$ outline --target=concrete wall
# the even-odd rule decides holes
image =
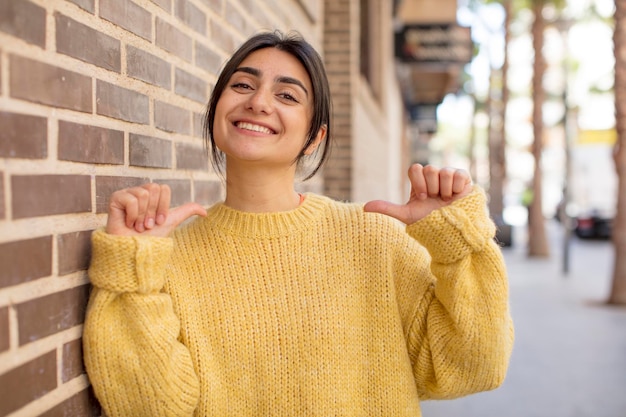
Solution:
[[[408,195],[405,178],[408,167],[408,152],[403,148],[405,143],[403,114],[398,95],[390,94],[392,99],[389,103],[397,104],[383,110],[378,102],[372,98],[366,85],[361,80],[361,87],[355,99],[354,135],[353,139],[354,147],[353,161],[354,171],[352,194],[352,200],[360,202],[364,202],[376,199],[383,199],[398,203],[405,201]],[[394,92],[392,84],[389,91]]]

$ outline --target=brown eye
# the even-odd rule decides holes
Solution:
[[[298,101],[294,96],[289,93],[285,93],[287,92],[278,94],[278,96],[285,99],[289,101],[294,101],[292,102],[298,103]]]
[[[231,85],[231,88],[235,89],[239,89],[246,90],[252,89],[252,87],[245,83],[239,82]]]

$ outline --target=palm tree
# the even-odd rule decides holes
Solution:
[[[543,79],[546,68],[546,63],[542,52],[544,44],[544,32],[546,25],[543,13],[547,0],[532,0],[530,6],[534,16],[531,31],[533,42],[534,55],[532,89],[533,111],[532,117],[534,138],[532,148],[535,165],[532,183],[532,200],[529,207],[528,255],[534,257],[548,257],[550,253],[545,227],[542,200],[542,168],[543,134],[544,126],[542,109],[545,99],[545,91],[543,87]]]
[[[512,16],[512,0],[470,0],[469,7],[475,11],[483,4],[497,3],[502,5],[504,12],[504,24],[502,29],[504,37],[504,50],[502,67],[500,69],[490,68],[488,92],[484,104],[484,110],[488,116],[487,140],[489,161],[489,211],[500,227],[505,227],[503,220],[504,202],[504,190],[506,179],[506,110],[508,103],[509,93],[507,80],[508,68],[508,48],[510,36],[510,27]],[[503,236],[510,237],[510,233],[505,232]],[[489,28],[489,23],[485,22],[484,27]],[[480,12],[475,14],[480,18]],[[471,150],[473,144],[469,144]]]
[[[626,304],[626,1],[620,0],[615,0],[614,27],[615,80],[614,84],[615,96],[616,120],[617,139],[613,154],[618,179],[617,202],[617,208],[612,237],[615,250],[612,288],[609,297],[609,303],[616,304]]]
[[[502,121],[497,130],[490,129],[489,135],[490,171],[490,208],[495,217],[502,214],[503,206],[503,193],[506,164],[505,152],[506,136],[505,120],[508,101],[507,75],[508,69],[508,56],[507,52],[510,34],[509,26],[513,15],[521,9],[531,9],[534,17],[531,29],[534,53],[532,89],[533,111],[532,117],[533,127],[533,141],[532,152],[535,163],[532,185],[532,199],[529,209],[528,255],[532,257],[548,257],[550,253],[545,227],[542,198],[543,181],[542,162],[544,125],[543,120],[543,106],[546,94],[543,85],[543,80],[546,69],[546,63],[542,53],[544,45],[544,31],[547,25],[543,15],[545,6],[552,5],[558,10],[563,8],[566,0],[520,0],[516,1],[508,0],[482,0],[486,3],[501,3],[505,11],[505,52],[501,78],[502,82],[502,95],[500,101],[500,111],[498,115]],[[490,116],[496,113],[488,109]]]
[[[512,16],[512,0],[500,0],[504,10],[504,23],[503,27],[504,43],[503,60],[499,75],[500,80],[499,85],[501,93],[497,102],[490,94],[489,107],[490,112],[489,147],[489,161],[490,181],[489,185],[490,203],[490,212],[498,219],[502,219],[504,207],[504,191],[506,180],[506,117],[509,95],[508,80],[507,82],[509,62],[508,49],[510,38],[510,28]]]

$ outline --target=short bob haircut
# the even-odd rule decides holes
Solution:
[[[311,172],[306,175],[303,181],[308,180],[315,175],[327,159],[329,153],[331,105],[332,107],[329,84],[322,59],[315,49],[296,32],[291,32],[286,35],[279,31],[274,31],[257,34],[248,39],[231,57],[225,65],[219,76],[214,88],[206,110],[203,129],[205,144],[211,154],[211,162],[218,173],[223,174],[224,155],[216,146],[213,135],[216,106],[231,77],[244,59],[257,50],[272,47],[290,54],[299,60],[307,72],[311,80],[313,97],[313,111],[307,139],[295,162],[299,167],[304,156],[304,152],[314,140],[321,127],[326,126],[326,136],[314,153],[320,154],[319,159]]]

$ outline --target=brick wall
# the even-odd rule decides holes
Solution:
[[[334,147],[324,170],[324,193],[333,198],[346,201],[351,200],[352,184],[352,134],[353,102],[355,94],[355,81],[358,76],[358,26],[354,23],[358,22],[359,12],[358,1],[348,0],[325,0],[324,17],[324,26],[326,35],[324,39],[325,62],[328,74],[330,86],[333,96],[333,125]]]
[[[81,358],[81,330],[90,287],[86,273],[89,261],[91,232],[104,224],[107,200],[113,190],[150,181],[170,184],[175,205],[194,200],[206,205],[222,197],[221,185],[210,169],[201,141],[202,114],[217,72],[228,55],[246,36],[262,28],[297,29],[317,47],[321,47],[321,5],[318,1],[268,0],[0,0],[0,416],[99,416],[99,406],[90,391]]]

